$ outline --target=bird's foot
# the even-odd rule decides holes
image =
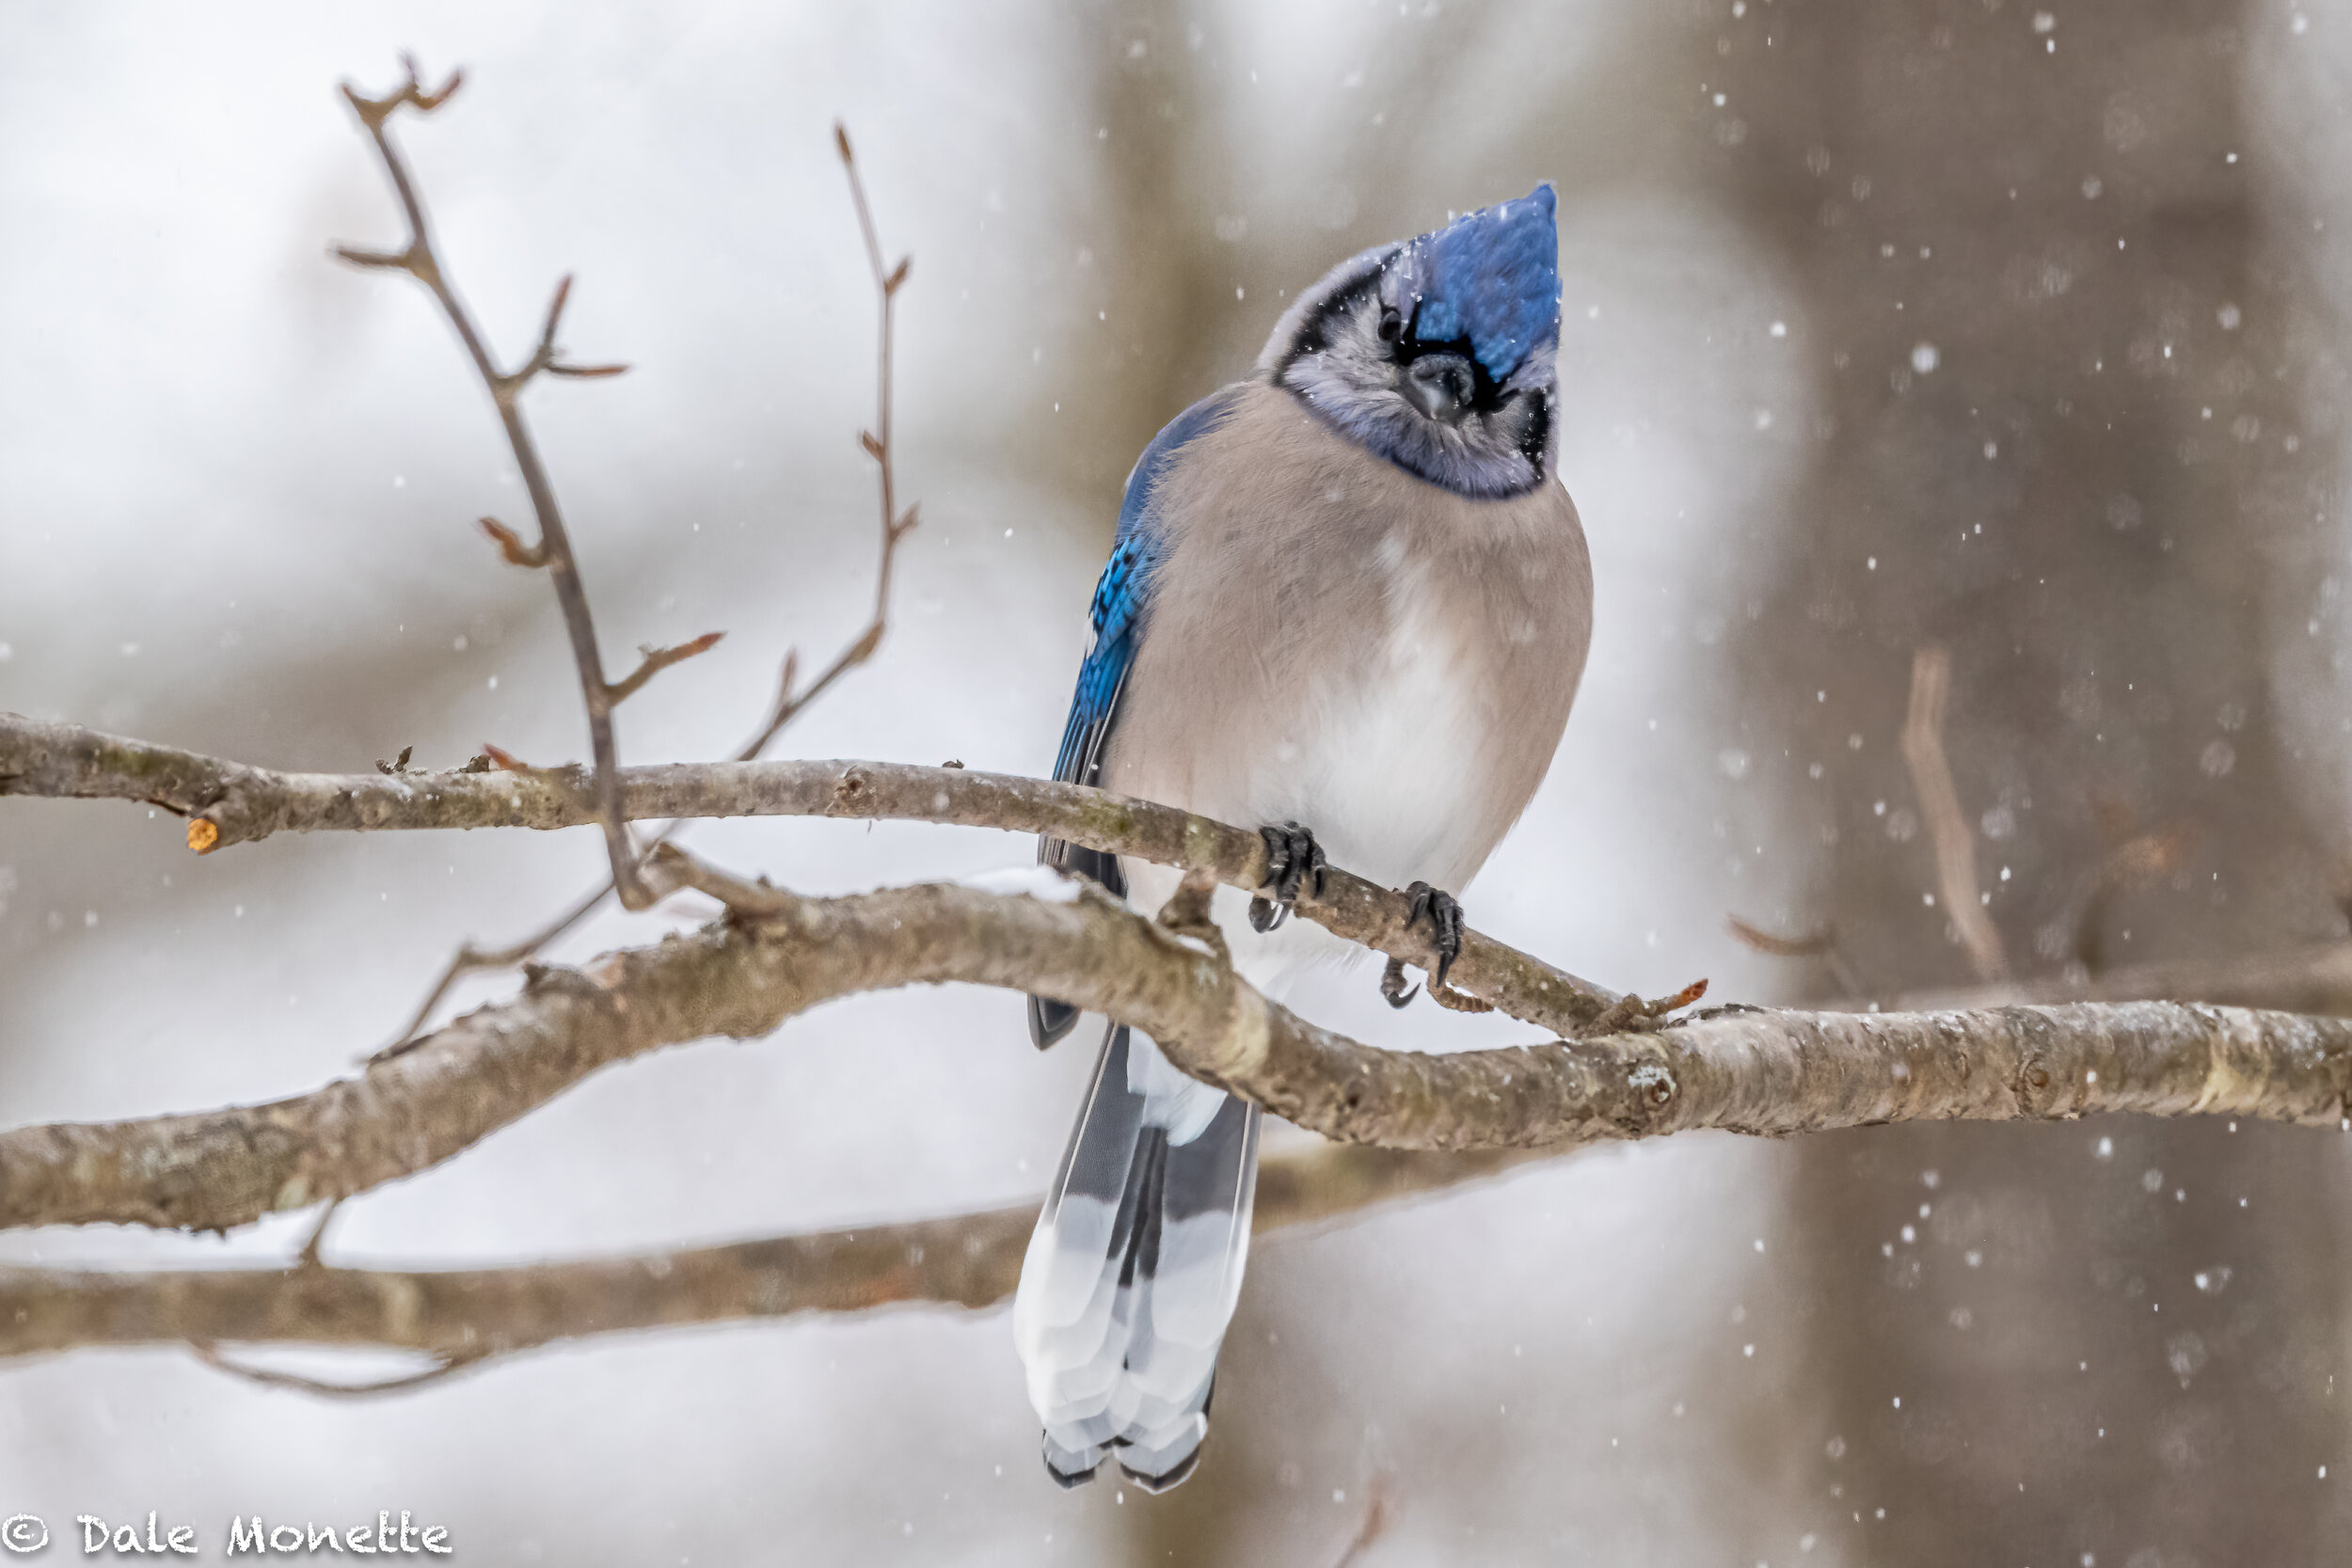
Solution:
[[[1411,900],[1407,917],[1408,926],[1428,919],[1438,961],[1429,979],[1434,987],[1445,986],[1452,965],[1460,955],[1464,927],[1463,907],[1452,895],[1417,880],[1405,890]]]
[[[1407,927],[1428,921],[1438,961],[1429,972],[1429,988],[1433,998],[1445,994],[1447,975],[1460,952],[1464,924],[1461,905],[1453,895],[1418,879],[1405,890],[1410,900],[1407,917]],[[1402,961],[1391,958],[1381,980],[1381,992],[1391,1006],[1400,1008],[1409,1003],[1415,991],[1405,987]]]
[[[1253,896],[1249,908],[1249,921],[1254,930],[1263,933],[1277,929],[1289,915],[1301,886],[1310,886],[1318,896],[1323,893],[1327,858],[1311,831],[1294,821],[1259,829],[1267,850],[1268,873],[1261,893]]]
[[[1418,991],[1419,986],[1408,987],[1406,980],[1404,960],[1391,956],[1388,959],[1379,984],[1382,996],[1392,1007],[1400,1009],[1408,1005]]]

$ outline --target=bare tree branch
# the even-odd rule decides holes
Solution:
[[[897,509],[893,433],[896,297],[911,271],[911,257],[904,257],[885,274],[880,239],[845,127],[835,122],[835,144],[844,166],[878,297],[877,427],[881,434],[860,432],[861,448],[875,461],[881,516],[880,551],[872,609],[867,623],[808,687],[797,685],[798,653],[787,649],[770,712],[759,732],[735,753],[738,762],[754,761],[802,713],[849,672],[871,659],[885,636],[896,557],[901,542],[917,526],[917,508]],[[489,950],[466,942],[443,969],[423,1001],[387,1051],[400,1051],[422,1028],[456,982],[467,974],[510,967],[532,958],[598,908],[613,887],[610,881],[573,903],[561,916],[512,944]],[[534,554],[493,518],[482,522],[510,562],[531,567],[544,562],[544,550]],[[673,819],[655,832],[654,847],[668,843],[685,824]],[[551,341],[553,317],[544,341]]]
[[[279,773],[83,729],[0,714],[0,795],[129,799],[190,816],[189,841],[209,850],[286,831],[387,831],[430,827],[565,828],[594,820],[577,770],[326,775]],[[954,768],[835,760],[631,767],[620,770],[624,812],[636,818],[773,815],[911,820],[1049,834],[1085,847],[1215,873],[1222,882],[1254,893],[1268,874],[1261,834],[1083,785]],[[1535,1026],[1565,1035],[1587,1028],[1620,995],[1473,931],[1466,933],[1449,985]],[[1295,908],[1336,934],[1426,969],[1438,961],[1428,926],[1411,923],[1406,896],[1331,867],[1320,892],[1302,888]],[[479,967],[521,961],[534,945],[477,956]],[[583,916],[602,895],[601,890],[572,911]]]
[[[366,130],[400,200],[410,234],[399,252],[374,252],[341,245],[336,254],[356,265],[408,272],[431,292],[463,345],[496,408],[534,510],[541,535],[538,545],[518,550],[519,539],[492,531],[509,559],[546,566],[554,587],[579,672],[589,724],[595,770],[589,782],[616,888],[627,908],[644,909],[652,899],[636,873],[637,848],[620,804],[617,749],[612,721],[613,691],[606,681],[588,599],[550,480],[519,404],[520,392],[539,372],[610,375],[624,367],[569,367],[560,361],[554,341],[572,282],[567,275],[554,292],[539,343],[522,368],[501,372],[435,250],[429,219],[405,158],[389,131],[389,120],[403,105],[428,115],[447,102],[462,84],[462,73],[453,73],[437,94],[421,89],[413,58],[405,56],[405,81],[387,97],[370,99],[347,82],[341,88]]]
[[[919,510],[912,504],[902,512],[897,507],[893,435],[894,417],[895,302],[911,271],[911,255],[888,267],[845,125],[834,122],[835,146],[848,180],[878,300],[877,397],[875,431],[860,433],[860,445],[876,465],[880,522],[880,547],[872,610],[867,623],[805,689],[795,689],[796,659],[787,655],[775,705],[762,730],[737,753],[739,762],[757,758],[793,719],[851,670],[869,660],[884,638],[898,547],[918,523]]]
[[[402,1385],[551,1342],[602,1334],[924,1303],[979,1309],[1010,1296],[1038,1206],[1035,1201],[984,1212],[612,1258],[459,1270],[392,1270],[318,1265],[131,1272],[0,1267],[0,1358],[87,1347],[189,1342],[201,1354],[219,1343],[279,1343],[419,1351],[440,1362]],[[1260,1235],[1353,1215],[1366,1209],[1488,1178],[1550,1155],[1522,1151],[1444,1156],[1333,1146],[1267,1158],[1260,1173],[1254,1227]],[[229,1371],[284,1384],[289,1375],[207,1358]],[[390,1386],[301,1383],[330,1393],[384,1392]]]
[[[524,990],[318,1090],[261,1105],[109,1124],[32,1127],[0,1135],[0,1225],[107,1222],[226,1229],[274,1211],[339,1200],[443,1161],[613,1061],[695,1037],[759,1036],[825,1000],[908,984],[961,982],[1056,995],[1148,1029],[1180,1067],[1332,1139],[1405,1150],[1519,1151],[1708,1128],[1771,1135],[1911,1118],[2067,1118],[2096,1111],[2258,1117],[2352,1130],[2352,1022],[2149,1001],[1863,1016],[1725,1008],[1675,1024],[1659,1021],[1702,988],[1657,1003],[1615,995],[1473,936],[1454,974],[1464,993],[1570,1037],[1546,1044],[1435,1057],[1372,1049],[1295,1018],[1241,981],[1206,911],[1213,885],[1262,883],[1265,849],[1255,834],[1075,786],[877,764],[621,769],[610,711],[660,668],[708,644],[655,651],[622,682],[607,683],[568,538],[518,403],[538,373],[602,375],[623,367],[567,365],[555,346],[571,280],[555,289],[536,347],[517,370],[501,372],[442,270],[420,198],[387,125],[402,106],[430,113],[457,87],[426,93],[411,69],[402,88],[382,100],[344,91],[381,155],[411,230],[401,252],[342,251],[356,264],[408,271],[435,293],[496,404],[540,519],[535,546],[493,521],[483,525],[509,561],[550,571],[579,664],[592,734],[592,767],[457,774],[332,776],[276,774],[59,726],[0,723],[0,793],[122,796],[184,812],[199,852],[285,830],[600,825],[621,900],[634,910],[678,887],[721,898],[729,918],[653,947],[609,954],[581,971],[532,968]],[[647,1278],[677,1276],[678,1256],[428,1276],[341,1270],[319,1261],[326,1214],[292,1268],[131,1279],[0,1271],[0,1349],[79,1320],[178,1340],[236,1376],[323,1393],[359,1395],[419,1386],[512,1349],[596,1328],[751,1315],[1009,1290],[1029,1209],[702,1251],[685,1287],[645,1291]],[[665,841],[721,798],[726,813],[962,820],[1055,836],[1187,868],[1181,895],[1152,922],[1088,886],[1041,880],[809,899],[703,864]],[[897,508],[891,450],[893,307],[908,263],[887,269],[846,135],[836,131],[880,301],[878,429],[860,436],[878,469],[882,552],[869,624],[805,690],[787,658],[771,719],[746,758],[881,642],[897,546],[917,517]],[[1942,889],[1980,975],[2002,974],[1998,941],[1976,896],[1971,843],[1941,742],[1948,664],[1929,649],[1916,667],[1904,748],[1934,833]],[[342,1386],[220,1358],[231,1323],[428,1351],[434,1366],[380,1383]],[[1337,872],[1301,909],[1337,932],[1416,963],[1434,958],[1396,895]],[[453,1343],[406,1344],[389,1337],[433,1291],[493,1312],[443,1316]],[[780,1287],[744,1247],[782,1249],[805,1270]],[[591,1271],[571,1303],[536,1298],[559,1270]],[[629,820],[669,817],[655,854],[641,860]],[[1351,1556],[1382,1526],[1376,1507]]]
[[[1948,916],[1980,981],[1993,982],[2004,978],[2009,971],[1998,932],[1980,900],[1975,866],[1974,837],[1959,800],[1943,741],[1950,673],[1950,650],[1939,644],[1921,647],[1915,654],[1908,715],[1901,737],[1901,747],[1935,850],[1939,887]]]
[[[961,982],[1055,995],[1148,1030],[1180,1067],[1333,1140],[1424,1150],[1524,1148],[1651,1136],[1703,1128],[1772,1135],[1911,1119],[2065,1119],[2095,1112],[2232,1115],[2320,1125],[2344,1125],[2352,1069],[2352,1022],[2165,1002],[1908,1014],[1823,1014],[1734,1008],[1636,1033],[1443,1055],[1374,1050],[1295,1018],[1235,976],[1214,926],[1148,922],[1087,884],[1061,883],[1046,898],[934,884],[824,900],[777,893],[773,918],[726,920],[574,970],[534,968],[521,995],[459,1019],[406,1052],[309,1094],[250,1107],[116,1123],[31,1127],[0,1134],[0,1225],[119,1222],[215,1230],[365,1190],[436,1164],[609,1064],[662,1046],[712,1036],[754,1038],[822,1001],[911,984]]]

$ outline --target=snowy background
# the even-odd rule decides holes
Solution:
[[[862,622],[873,567],[873,499],[854,435],[870,409],[872,296],[828,127],[853,132],[886,245],[915,258],[900,315],[900,484],[923,504],[882,656],[788,732],[787,752],[1047,771],[1122,475],[1158,423],[1246,367],[1292,291],[1352,251],[1552,179],[1561,186],[1565,470],[1592,538],[1599,626],[1581,701],[1549,783],[1467,901],[1480,927],[1619,987],[1777,1001],[1809,977],[1731,941],[1724,915],[1796,930],[1817,916],[1819,830],[1794,740],[1754,709],[1749,628],[1789,572],[1837,338],[1805,259],[1759,212],[1802,167],[1747,168],[1708,76],[1743,6],[1293,4],[1277,7],[396,6],[12,8],[0,24],[0,705],[276,766],[352,771],[413,744],[419,766],[453,767],[485,741],[549,761],[585,747],[573,678],[546,584],[498,565],[470,519],[528,511],[486,404],[421,290],[330,261],[326,245],[399,234],[383,179],[333,85],[389,86],[404,48],[469,80],[441,115],[400,122],[458,282],[506,355],[524,352],[556,277],[579,274],[564,338],[579,358],[630,361],[619,381],[541,384],[530,397],[610,650],[729,632],[621,713],[630,760],[721,755],[756,725],[785,648],[825,657]],[[337,1404],[230,1380],[179,1351],[87,1352],[0,1369],[0,1512],[196,1519],[211,1543],[232,1512],[322,1520],[410,1508],[479,1562],[1316,1562],[1335,1559],[1386,1475],[1396,1520],[1367,1563],[1858,1563],[1892,1560],[1823,1458],[1846,1446],[1810,1375],[1841,1334],[1791,1235],[1806,1223],[1790,1148],[1706,1135],[1564,1159],[1496,1184],[1267,1242],[1253,1259],[1202,1476],[1169,1499],[1045,1482],[1004,1314],[922,1309],[588,1341],[508,1359],[400,1399]],[[173,819],[131,807],[11,800],[0,815],[0,1116],[8,1124],[138,1116],[287,1094],[333,1077],[394,1032],[460,938],[511,939],[594,882],[602,856],[593,834],[282,838],[197,862]],[[674,1049],[607,1072],[446,1165],[348,1205],[328,1244],[340,1261],[455,1264],[559,1258],[986,1208],[1035,1196],[1061,1148],[1086,1053],[1033,1053],[1012,995],[950,989],[831,1006],[763,1041]],[[2202,83],[2246,102],[2260,266],[2294,301],[2312,404],[2333,384],[2348,18],[2271,7]],[[976,831],[771,820],[694,830],[722,861],[818,893],[947,877],[1026,861],[1027,843]],[[2310,756],[2292,786],[2318,816],[2344,800],[2330,653],[2344,634],[2330,578],[2326,625],[2266,654]],[[294,1214],[221,1240],[63,1228],[0,1238],[7,1259],[154,1265],[285,1255],[311,1218]],[[1301,999],[1310,1015],[1367,1038],[1441,1049],[1527,1036],[1519,1025],[1380,1006],[1366,969]],[[664,929],[661,916],[601,918],[563,944],[576,958]],[[2098,1560],[2143,1560],[2125,1503]],[[299,1355],[278,1362],[348,1377],[381,1369]]]

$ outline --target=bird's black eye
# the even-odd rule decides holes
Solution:
[[[1402,337],[1403,324],[1399,314],[1393,308],[1384,308],[1377,329],[1380,340],[1390,342],[1396,342]]]

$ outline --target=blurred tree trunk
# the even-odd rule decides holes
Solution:
[[[2344,931],[2324,837],[2297,816],[2265,678],[2269,562],[2313,526],[2298,497],[2320,463],[2279,379],[2284,304],[2255,264],[2235,5],[2093,0],[2051,13],[1996,0],[1830,0],[1805,5],[1724,2],[1696,33],[1691,122],[1731,200],[1783,250],[1809,317],[1789,329],[1821,386],[1815,460],[1741,659],[1753,750],[1784,762],[1819,856],[1820,911],[1872,992],[1969,980],[1898,741],[1915,649],[1942,642],[1953,656],[1947,749],[2011,972],[2257,950]],[[2324,1138],[2297,1130],[2122,1123],[2066,1130],[1954,1126],[1875,1130],[1806,1141],[1791,1192],[1816,1285],[1806,1328],[1833,1424],[1786,1435],[1818,1455],[1818,1488],[1802,1511],[1851,1562],[2173,1565],[2332,1560],[2346,1540],[2317,1468],[2339,1458],[2340,1157]]]
[[[1073,60],[1087,79],[1071,96],[1087,119],[1071,131],[1092,140],[1093,221],[1077,225],[1075,254],[1061,258],[1069,277],[1069,330],[1057,350],[1065,369],[1050,379],[1057,413],[1036,412],[1054,438],[1042,447],[1073,494],[1097,500],[1105,548],[1118,511],[1120,487],[1136,456],[1163,424],[1242,367],[1209,363],[1229,336],[1235,309],[1232,259],[1221,255],[1210,219],[1232,166],[1214,112],[1214,56],[1191,7],[1143,0],[1116,0],[1085,10]]]

